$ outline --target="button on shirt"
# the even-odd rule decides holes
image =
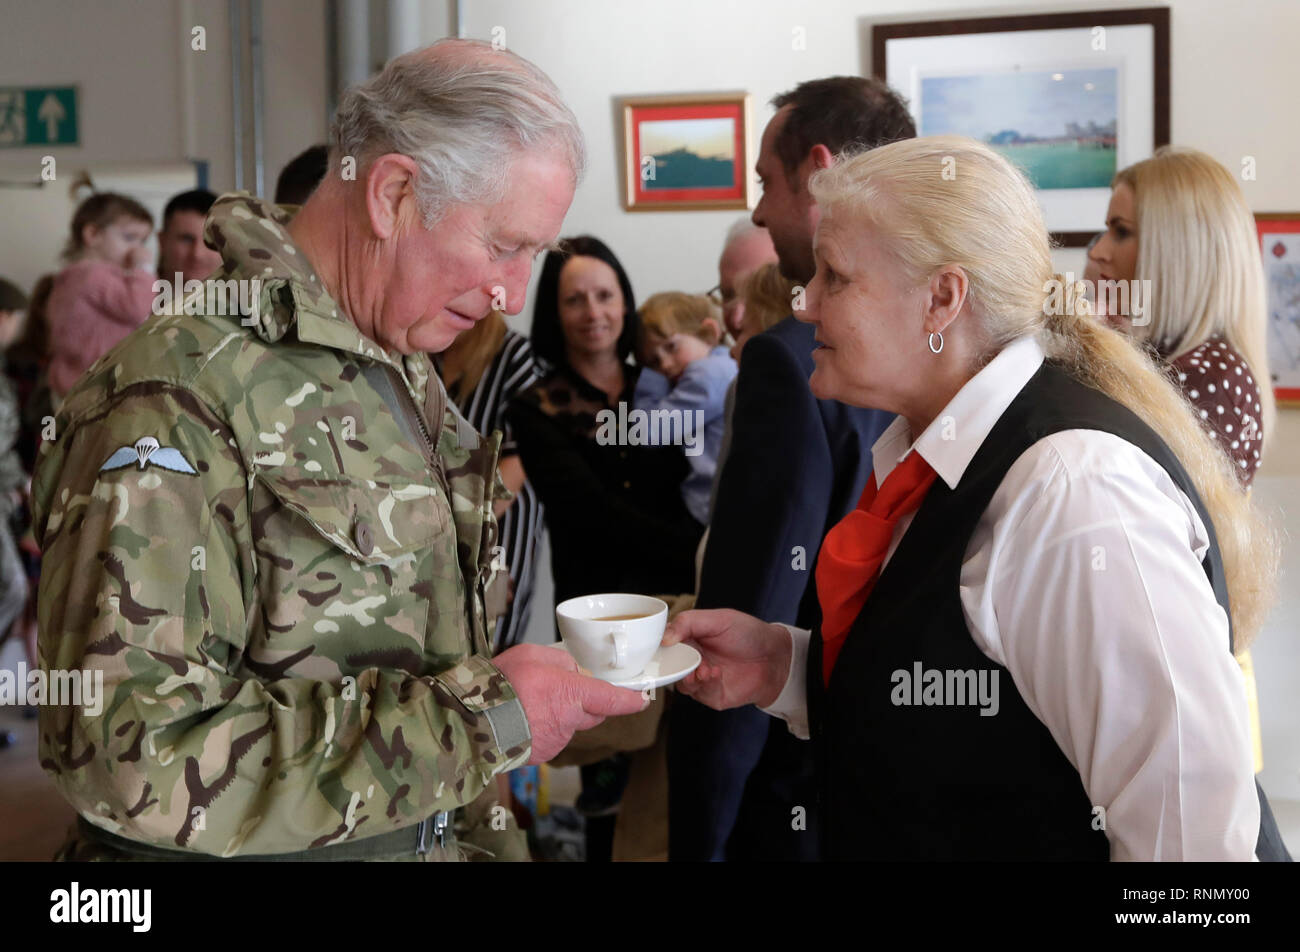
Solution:
[[[1037,441],[1008,471],[969,541],[961,576],[961,603],[971,637],[985,655],[1008,670],[1020,694],[1077,769],[1092,803],[1103,806],[1112,860],[1253,860],[1259,822],[1243,679],[1229,648],[1228,618],[1215,598],[1201,563],[1209,547],[1208,532],[1191,503],[1160,465],[1134,445],[1110,433],[1069,429]],[[1043,362],[1044,353],[1034,338],[1024,338],[1008,346],[966,384],[914,442],[906,419],[898,417],[872,447],[873,467],[880,483],[913,447],[949,487],[955,488],[989,431]],[[787,684],[768,712],[785,719],[796,736],[808,737],[805,677],[810,632],[789,627],[795,651]],[[911,523],[909,515],[895,527],[886,563]]]

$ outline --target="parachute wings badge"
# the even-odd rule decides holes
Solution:
[[[171,447],[162,447],[154,437],[142,437],[131,446],[123,446],[113,452],[100,468],[100,472],[110,471],[136,464],[141,472],[151,465],[171,471],[187,474],[196,474],[196,470],[184,457],[179,450]]]

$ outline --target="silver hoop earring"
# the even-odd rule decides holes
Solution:
[[[932,353],[938,354],[943,350],[944,342],[941,332],[934,332],[929,335],[928,340],[928,346]],[[938,337],[938,346],[935,345],[935,338]]]

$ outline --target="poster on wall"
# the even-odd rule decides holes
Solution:
[[[1035,186],[1048,228],[1063,247],[1083,247],[1103,226],[1112,177],[1120,169],[1145,158],[1169,140],[1169,10],[1160,8],[881,24],[873,26],[873,72],[907,99],[920,136],[958,134],[985,142],[1020,167]]]
[[[1277,401],[1281,404],[1300,405],[1300,212],[1292,213],[1259,213],[1255,216],[1262,254],[1268,306],[1268,354],[1271,374]]]
[[[630,211],[661,210],[748,209],[751,204],[751,187],[750,96],[744,92],[624,98],[619,101],[623,117],[624,207]]]

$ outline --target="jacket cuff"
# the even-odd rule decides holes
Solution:
[[[457,697],[470,712],[482,715],[490,727],[495,747],[494,756],[486,759],[494,765],[493,773],[504,772],[525,764],[531,753],[531,732],[521,702],[503,673],[486,658],[474,655],[434,678]]]

